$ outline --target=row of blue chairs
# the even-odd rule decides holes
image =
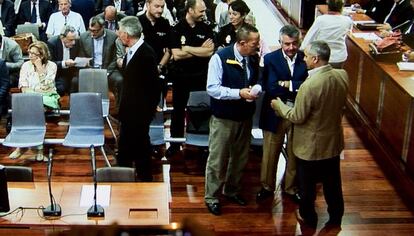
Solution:
[[[82,148],[99,147],[103,154],[107,166],[111,166],[104,149],[104,130],[102,106],[102,97],[100,93],[85,93],[72,93],[70,96],[69,129],[64,139],[45,139],[46,129],[45,115],[43,105],[42,95],[33,93],[18,93],[12,95],[12,126],[11,131],[6,137],[3,142],[3,146],[24,148],[37,146],[45,144],[57,144],[61,143],[64,146],[76,148]]]

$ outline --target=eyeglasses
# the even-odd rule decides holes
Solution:
[[[28,51],[28,52],[30,55],[34,55],[39,57],[39,56],[42,54],[38,53],[32,51]]]

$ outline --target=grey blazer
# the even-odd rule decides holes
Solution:
[[[109,74],[116,70],[116,43],[117,35],[113,32],[109,30],[104,29],[105,36],[103,46],[103,55],[102,68],[107,69]],[[89,31],[81,33],[79,42],[80,48],[80,57],[88,57],[93,58],[94,52],[94,43]]]
[[[3,36],[3,44],[4,44],[3,48],[2,59],[6,61],[6,65],[9,70],[9,72],[12,72],[19,71],[24,61],[21,48],[20,47],[15,41],[9,38]]]

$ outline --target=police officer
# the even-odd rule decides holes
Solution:
[[[173,69],[169,71],[173,82],[173,104],[174,108],[171,119],[171,137],[184,137],[184,113],[190,91],[205,90],[207,77],[208,63],[210,58],[214,51],[213,32],[210,26],[203,22],[206,10],[206,6],[203,0],[187,0],[185,6],[186,16],[177,23],[172,30],[170,46],[173,57]],[[179,144],[172,144],[165,155],[170,156],[180,150]]]
[[[168,47],[168,42],[170,35],[171,28],[167,19],[163,18],[162,15],[165,3],[165,0],[146,0],[147,7],[147,11],[143,14],[139,16],[139,20],[143,28],[144,40],[146,42],[153,48],[156,53],[156,57],[158,61],[158,69],[160,73],[163,73],[171,55],[170,51]]]

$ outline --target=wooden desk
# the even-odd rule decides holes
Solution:
[[[390,180],[397,182],[404,188],[403,194],[407,195],[414,200],[414,129],[413,125],[414,119],[414,72],[400,71],[394,62],[381,62],[376,60],[370,55],[368,47],[369,42],[362,39],[356,38],[349,34],[346,42],[349,56],[343,69],[347,70],[349,78],[349,94],[347,104],[350,109],[366,127],[366,132],[367,139],[374,143],[377,153],[373,154],[382,165]],[[351,14],[352,20],[370,20],[369,17],[363,14]],[[318,6],[318,10],[323,13],[327,10],[325,6]]]
[[[57,203],[61,205],[62,209],[62,217],[54,220],[46,220],[40,217],[42,210],[25,210],[24,216],[13,214],[6,217],[0,218],[0,228],[9,227],[35,227],[65,226],[77,224],[89,225],[107,225],[115,222],[119,225],[133,226],[138,225],[169,225],[169,219],[168,191],[166,183],[102,183],[102,185],[111,185],[111,197],[109,206],[105,208],[105,218],[92,220],[87,218],[86,213],[89,207],[80,207],[80,201],[82,185],[90,185],[93,183],[54,182],[52,190]],[[47,182],[37,182],[33,183],[8,183],[9,192],[10,206],[12,210],[18,207],[37,207],[42,206],[46,207],[50,205]]]

